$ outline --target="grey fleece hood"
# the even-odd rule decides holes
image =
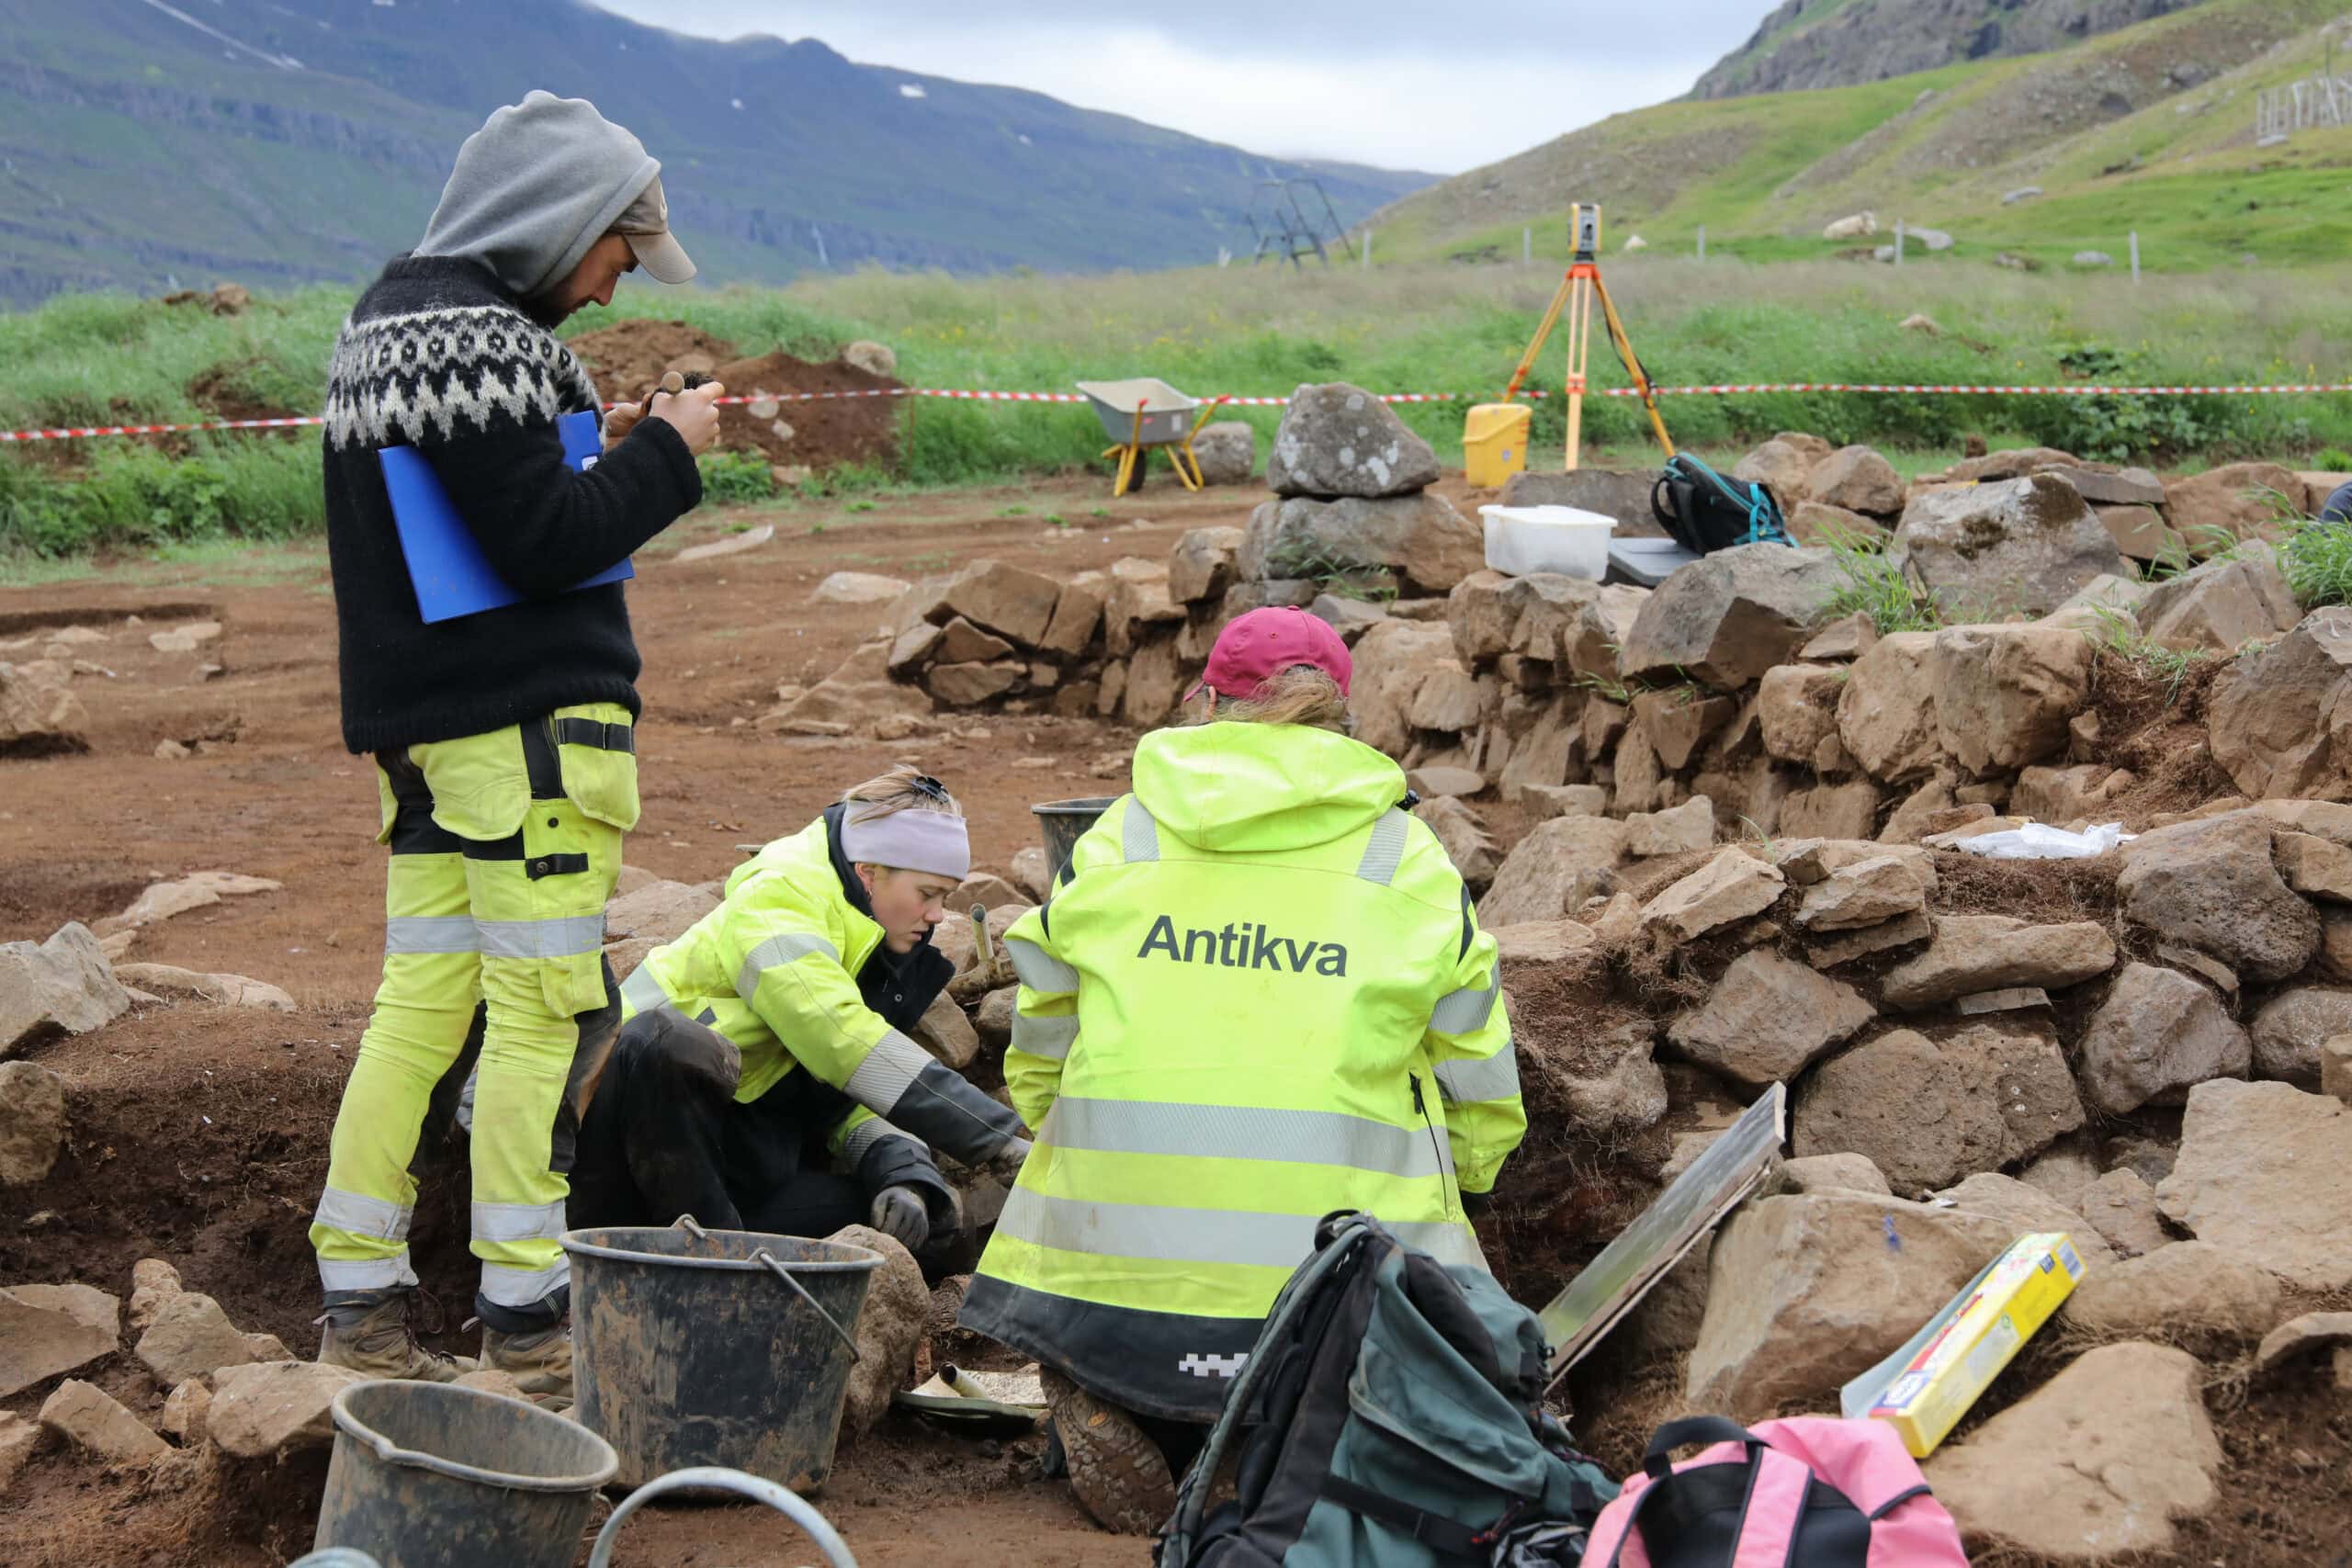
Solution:
[[[464,144],[415,255],[468,258],[488,265],[503,287],[523,300],[534,298],[561,281],[658,175],[660,166],[634,134],[603,118],[591,102],[534,90],[518,105],[499,108]]]

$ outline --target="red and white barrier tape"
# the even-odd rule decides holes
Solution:
[[[1656,396],[1829,393],[2008,396],[2154,396],[2352,393],[2352,383],[2162,386],[2061,385],[2057,386],[1941,385],[1790,382],[1704,384],[1653,387]],[[722,404],[776,403],[890,397],[919,397],[959,400],[1076,404],[1091,401],[1086,395],[1069,392],[924,388],[890,388],[861,390],[729,395],[717,400]],[[291,417],[0,431],[0,444],[219,431],[285,429],[323,425],[322,416]],[[1485,393],[1396,393],[1378,395],[1384,402],[1397,403],[1474,401]],[[1234,396],[1218,400],[1233,406],[1287,406],[1288,396]],[[1640,395],[1634,388],[1592,389],[1594,397],[1628,398]],[[1548,389],[1523,389],[1521,397],[1539,398],[1560,395]]]

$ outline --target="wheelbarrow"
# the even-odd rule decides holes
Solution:
[[[1216,409],[1230,398],[1222,396],[1204,405],[1154,378],[1137,378],[1116,381],[1076,382],[1078,389],[1086,395],[1113,443],[1101,456],[1118,458],[1113,495],[1121,497],[1142,486],[1148,447],[1165,447],[1182,483],[1191,491],[1203,489],[1203,478],[1191,443]]]

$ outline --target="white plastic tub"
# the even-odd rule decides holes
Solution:
[[[1489,569],[1513,575],[1555,573],[1593,581],[1602,581],[1608,565],[1608,549],[1615,520],[1595,513],[1560,505],[1514,506],[1489,504],[1478,508],[1484,525],[1485,558]]]

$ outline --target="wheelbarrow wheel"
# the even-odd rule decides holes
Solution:
[[[1133,461],[1123,485],[1114,477],[1114,498],[1130,494],[1141,489],[1146,479],[1149,447],[1136,447],[1134,452]]]

